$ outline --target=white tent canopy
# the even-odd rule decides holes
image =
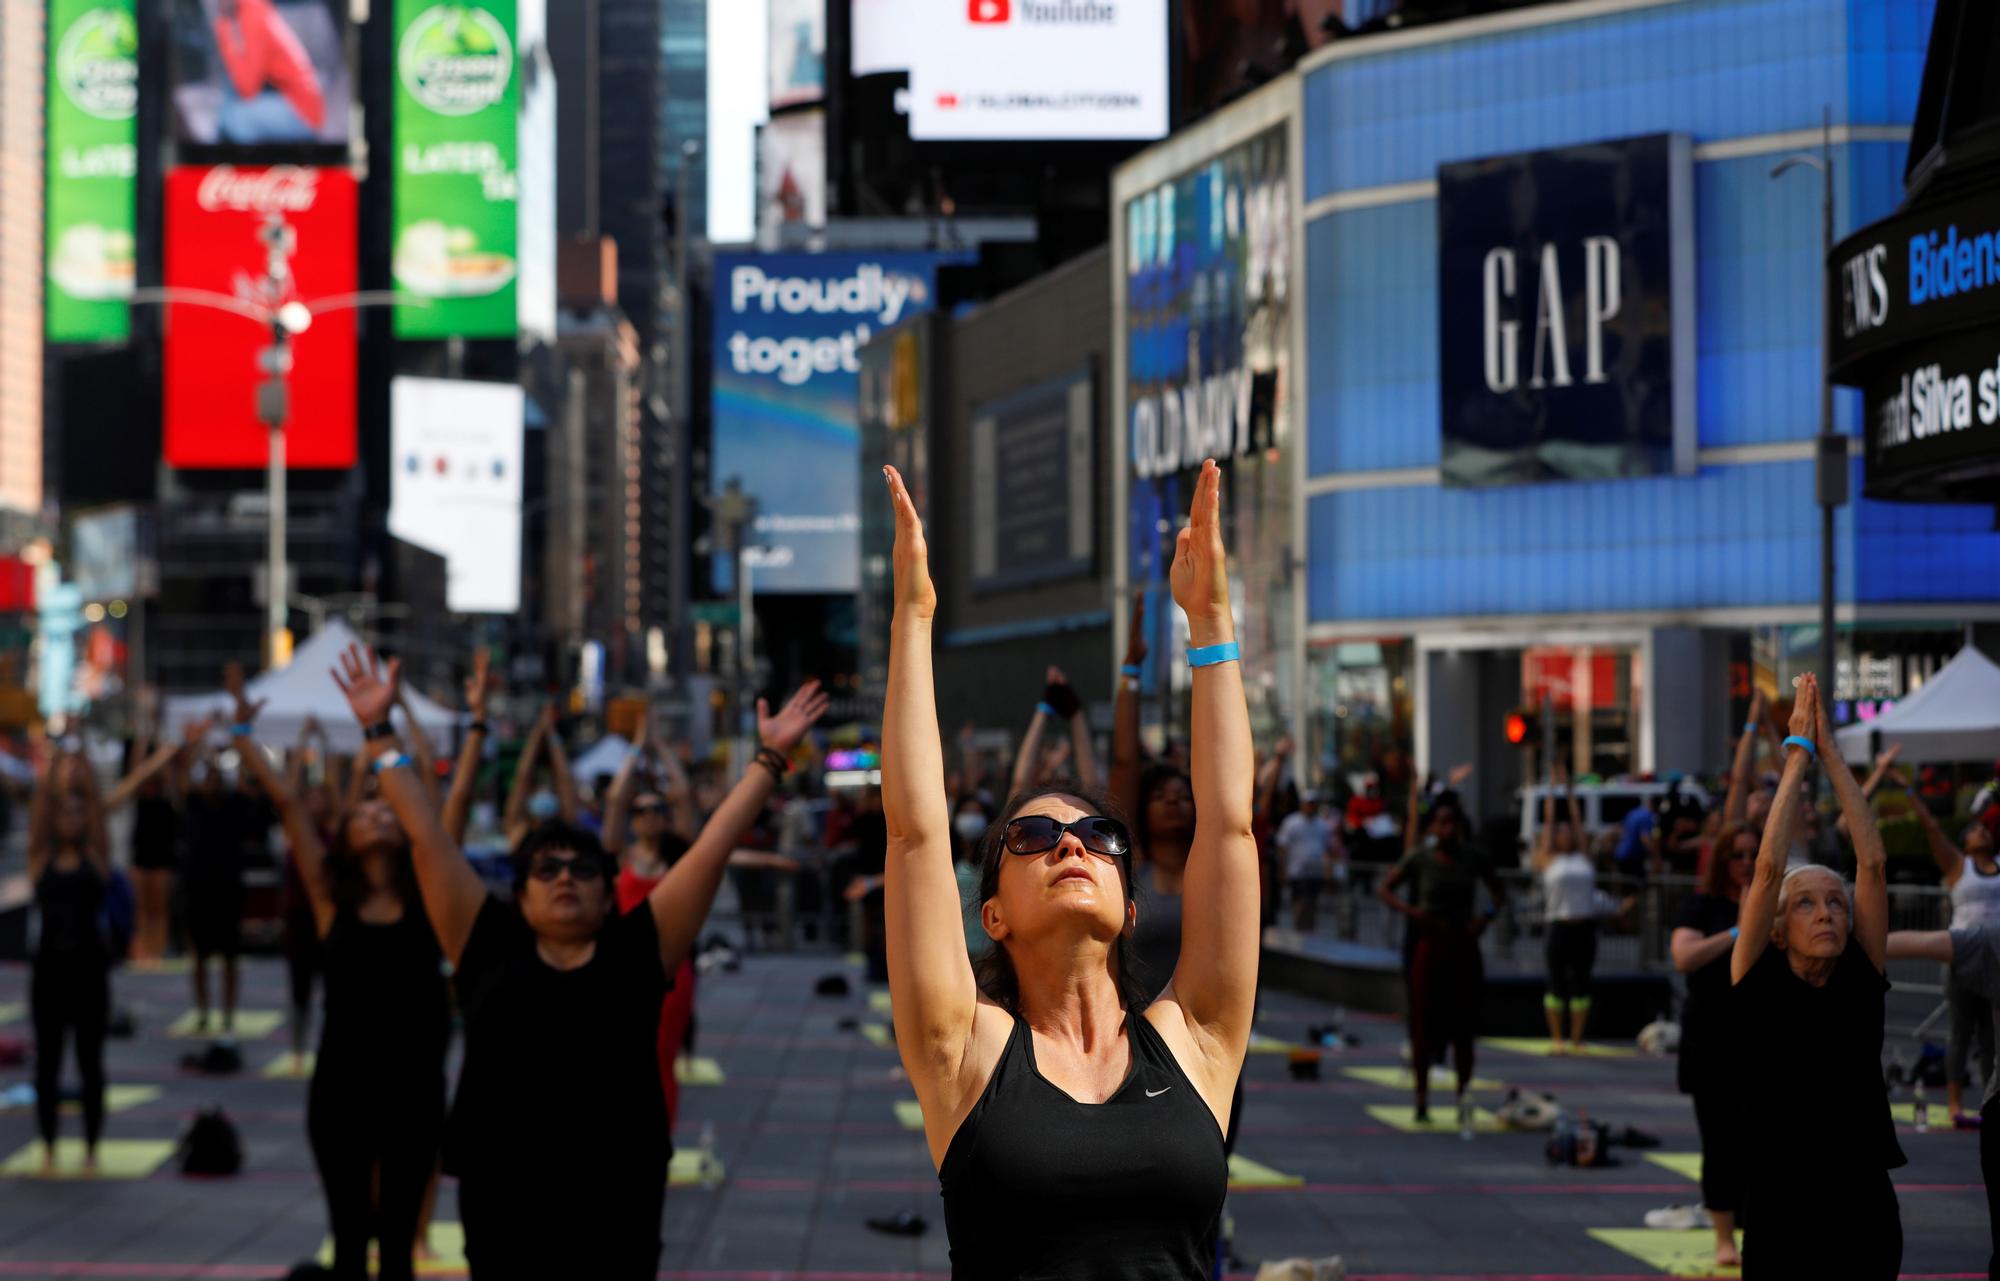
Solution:
[[[1911,694],[1883,715],[1837,730],[1839,749],[1850,760],[1867,760],[1877,751],[1901,744],[1901,759],[1910,762],[1992,761],[2000,758],[2000,667],[1969,645]]]
[[[597,776],[607,774],[615,775],[630,755],[632,744],[622,736],[610,733],[571,761],[572,776],[580,783],[588,785]]]
[[[288,747],[297,742],[308,716],[316,719],[325,730],[332,751],[351,754],[362,749],[361,730],[330,672],[338,666],[340,655],[360,638],[342,621],[331,619],[296,649],[291,663],[283,669],[261,673],[248,682],[248,698],[265,703],[256,724],[256,740],[269,747]],[[233,702],[225,692],[170,697],[166,702],[164,733],[177,741],[187,725],[209,715],[227,720],[233,713]],[[403,694],[411,712],[443,752],[452,749],[450,733],[464,718],[407,687]]]

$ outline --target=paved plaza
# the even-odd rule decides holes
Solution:
[[[1245,1276],[1266,1258],[1338,1255],[1365,1281],[1636,1281],[1668,1274],[1708,1276],[1706,1235],[1646,1232],[1646,1209],[1695,1199],[1695,1132],[1687,1102],[1673,1090],[1673,1066],[1612,1047],[1588,1058],[1547,1059],[1534,1042],[1483,1046],[1479,1074],[1490,1083],[1544,1088],[1591,1117],[1657,1134],[1664,1145],[1654,1156],[1623,1152],[1617,1169],[1550,1168],[1536,1134],[1406,1133],[1397,1022],[1350,1014],[1361,1047],[1325,1056],[1319,1081],[1293,1080],[1285,1049],[1331,1013],[1323,1004],[1267,992],[1249,1071],[1232,1213]],[[949,1275],[938,1188],[887,1031],[886,1000],[834,955],[748,956],[738,972],[704,977],[698,1007],[700,1057],[683,1098],[676,1186],[667,1199],[662,1275],[699,1281],[872,1281]],[[27,1152],[0,1170],[0,1278],[277,1278],[321,1246],[325,1219],[304,1130],[305,1082],[279,1076],[286,1054],[283,968],[258,958],[244,972],[243,1074],[226,1080],[186,1075],[176,1065],[199,1042],[173,1034],[190,1001],[181,973],[119,974],[115,999],[138,1017],[138,1036],[110,1044],[111,1107],[104,1176],[94,1181],[33,1179],[32,1116],[19,1108],[0,1113],[0,1161]],[[1903,1136],[1912,1163],[1898,1174],[1907,1239],[1906,1278],[1983,1278],[1987,1233],[1975,1135],[1935,1130]],[[243,1131],[247,1168],[232,1179],[185,1179],[173,1169],[172,1144],[197,1108],[219,1101]],[[455,1198],[447,1180],[437,1208],[430,1276],[464,1275],[456,1249]],[[26,970],[0,967],[0,1034],[26,1037]],[[863,1220],[911,1208],[930,1222],[917,1239],[878,1235]],[[838,970],[854,979],[851,997],[815,997],[815,980]],[[1782,1106],[1782,1081],[1746,1081]],[[0,1070],[0,1090],[28,1078],[20,1068]],[[588,1115],[586,1096],[558,1096]]]

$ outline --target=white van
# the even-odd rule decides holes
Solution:
[[[1628,814],[1642,806],[1650,807],[1662,796],[1673,790],[1707,808],[1714,802],[1698,783],[1685,779],[1673,786],[1663,780],[1641,781],[1615,780],[1601,783],[1576,785],[1574,793],[1585,832],[1592,835],[1621,828]],[[1553,791],[1555,796],[1555,812],[1560,818],[1567,814],[1563,788],[1536,783],[1519,789],[1515,799],[1520,808],[1520,847],[1523,857],[1532,849],[1542,821],[1543,796]]]

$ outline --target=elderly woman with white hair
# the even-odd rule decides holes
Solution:
[[[1903,1247],[1899,1208],[1888,1171],[1906,1163],[1891,1121],[1881,1064],[1885,1015],[1888,906],[1884,846],[1861,788],[1839,755],[1815,676],[1798,678],[1783,777],[1763,834],[1754,875],[1744,895],[1730,967],[1746,1067],[1763,1079],[1784,1082],[1782,1103],[1757,1112],[1745,1198],[1745,1280],[1840,1277],[1847,1281],[1890,1281],[1898,1275]],[[1834,870],[1815,865],[1786,866],[1803,798],[1804,777],[1816,759],[1825,769],[1855,844],[1857,880],[1851,889]]]

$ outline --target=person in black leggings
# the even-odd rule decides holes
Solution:
[[[575,1277],[606,1281],[650,1281],[656,1274],[671,1144],[656,1040],[664,995],[712,906],[728,859],[787,771],[789,756],[829,702],[812,681],[774,715],[759,701],[760,752],[684,855],[633,910],[619,914],[612,884],[618,866],[592,833],[557,822],[531,830],[514,852],[514,904],[489,894],[446,827],[387,718],[397,699],[400,666],[355,647],[345,654],[336,677],[368,741],[364,754],[411,845],[423,905],[454,973],[466,1030],[464,1064],[448,1127],[447,1155],[459,1179],[459,1206],[472,1276],[477,1279]]]
[[[1131,895],[1130,835],[1105,800],[1042,788],[1013,797],[978,845],[980,922],[995,945],[976,966],[968,960],[960,914],[931,663],[935,603],[921,522],[898,473],[885,468],[895,513],[894,604],[882,748],[883,792],[891,843],[885,867],[888,958],[897,1046],[920,1103],[928,1145],[941,1182],[955,1279],[1124,1277],[1200,1281],[1212,1275],[1227,1177],[1224,1136],[1253,1021],[1259,942],[1259,856],[1252,832],[1254,755],[1231,610],[1219,508],[1220,471],[1212,460],[1201,470],[1190,527],[1181,532],[1170,579],[1193,641],[1191,793],[1199,816],[1182,878],[1187,903],[1179,961],[1163,992],[1148,1004],[1137,980],[1132,934],[1143,910]]]
[[[381,1281],[412,1279],[419,1222],[440,1149],[445,1112],[445,1060],[452,1021],[441,950],[424,914],[409,855],[410,842],[388,804],[366,799],[336,821],[329,847],[298,790],[280,778],[251,733],[258,707],[244,700],[241,669],[231,668],[227,685],[238,701],[232,735],[245,767],[270,797],[284,828],[299,883],[307,897],[321,949],[325,983],[325,1016],[308,1098],[307,1127],[327,1206],[333,1245],[333,1274],[344,1281],[366,1281],[370,1240],[379,1243]]]
[[[38,1133],[44,1145],[43,1173],[53,1173],[56,1165],[61,1069],[66,1039],[73,1033],[82,1087],[85,1173],[94,1172],[105,1115],[104,1045],[109,1008],[109,975],[112,958],[98,919],[111,874],[102,805],[91,770],[81,755],[58,755],[38,782],[32,805],[28,850],[28,873],[42,924],[30,978]]]
[[[1701,1193],[1715,1233],[1715,1258],[1718,1267],[1740,1267],[1741,1259],[1735,1235],[1743,1198],[1747,1151],[1746,1111],[1752,1094],[1734,1064],[1735,1029],[1730,1024],[1729,962],[1736,936],[1742,895],[1749,882],[1759,842],[1756,830],[1743,823],[1728,823],[1720,831],[1699,892],[1684,899],[1669,942],[1675,970],[1686,976],[1687,994],[1682,1009],[1677,1080],[1681,1093],[1691,1096],[1701,1142]]]

